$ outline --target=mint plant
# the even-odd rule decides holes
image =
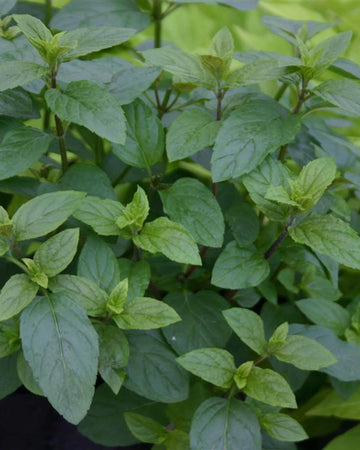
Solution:
[[[343,419],[359,419],[352,409],[360,390],[360,299],[357,287],[360,267],[359,177],[359,148],[337,129],[360,116],[360,67],[343,56],[352,40],[351,31],[335,33],[323,40],[321,32],[335,28],[333,23],[302,22],[264,16],[263,25],[290,43],[293,54],[249,50],[237,52],[231,30],[225,26],[215,34],[207,51],[192,54],[163,41],[162,29],[168,15],[190,1],[105,1],[73,0],[57,11],[50,2],[28,14],[22,14],[22,2],[1,1],[0,54],[0,200],[0,399],[10,394],[22,385],[35,395],[45,396],[56,411],[94,442],[109,446],[126,446],[139,442],[153,444],[152,449],[180,450],[297,448],[295,443],[322,434],[326,437],[342,430],[340,421],[327,423],[317,432],[308,417],[333,415]],[[257,6],[256,0],[208,1],[199,2],[246,11]],[[138,45],[141,32],[152,23],[152,45]],[[327,448],[344,450],[335,440]],[[359,426],[340,437],[346,441]]]

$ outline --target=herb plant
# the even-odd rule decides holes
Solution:
[[[360,298],[358,289],[360,264],[360,176],[359,149],[338,130],[360,115],[360,66],[342,56],[351,42],[352,32],[333,32],[323,40],[321,33],[334,27],[334,23],[300,22],[267,16],[262,23],[289,43],[294,54],[257,51],[235,51],[232,33],[227,27],[220,28],[203,54],[188,53],[162,40],[162,24],[168,15],[190,1],[135,0],[73,0],[58,11],[47,1],[44,9],[11,0],[2,0],[0,55],[0,256],[0,397],[4,397],[23,385],[34,394],[45,396],[54,408],[91,440],[107,446],[127,446],[139,441],[152,444],[154,449],[187,450],[295,449],[296,443],[311,437],[341,432],[341,420],[327,421],[320,416],[359,419],[350,406],[360,397]],[[359,448],[359,425],[325,447],[332,450]],[[200,1],[220,8],[255,9],[256,0]],[[137,35],[153,21],[154,45],[138,45]],[[356,447],[343,446],[352,439]]]

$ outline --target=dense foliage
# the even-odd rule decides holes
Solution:
[[[156,450],[226,450],[295,449],[298,441],[326,435],[327,450],[352,450],[360,447],[360,425],[344,423],[343,419],[359,420],[360,370],[360,213],[360,150],[344,133],[360,115],[360,65],[343,57],[352,39],[351,31],[338,31],[336,22],[297,21],[271,16],[263,17],[263,26],[283,39],[289,52],[253,50],[236,51],[230,28],[220,26],[206,51],[190,53],[170,43],[163,45],[162,24],[173,11],[187,7],[188,0],[73,0],[60,10],[54,10],[50,0],[43,5],[0,0],[0,202],[0,399],[24,385],[32,393],[46,397],[54,408],[91,440],[107,446],[126,446],[139,441],[152,444]],[[245,15],[258,4],[256,0],[198,0],[222,11]],[[144,40],[144,30],[153,21],[154,41]]]

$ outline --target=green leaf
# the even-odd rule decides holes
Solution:
[[[83,277],[72,275],[59,275],[49,280],[49,289],[54,292],[65,292],[70,299],[75,303],[79,305],[91,316],[101,316],[105,314],[106,310],[106,305],[108,298],[106,292],[101,289],[92,281]]]
[[[284,322],[275,329],[269,340],[268,351],[268,353],[272,353],[277,349],[279,348],[285,343],[288,336],[289,328],[288,322]]]
[[[240,247],[252,244],[258,236],[259,232],[259,219],[253,207],[247,203],[243,202],[235,202],[237,203],[225,211],[225,219],[230,228],[234,238]]]
[[[223,242],[223,238],[225,226],[221,209],[215,197],[202,183],[195,179],[185,177],[175,182],[169,189],[160,191],[160,194],[165,213],[169,215],[172,220],[183,225],[193,236],[196,241],[200,244],[212,247],[221,247]]]
[[[109,325],[100,325],[96,327],[99,337],[99,348],[100,352],[99,357],[99,372],[104,381],[105,381],[115,394],[118,394],[125,379],[126,374],[124,370],[128,362],[129,356],[129,347],[127,339],[123,332],[116,327]]]
[[[279,441],[292,442],[296,442],[304,440],[308,438],[307,434],[301,425],[293,418],[285,414],[279,413],[272,413],[270,412],[260,416],[261,425],[270,436]]]
[[[53,407],[68,421],[76,424],[85,416],[90,406],[94,392],[98,363],[98,337],[84,311],[72,302],[60,294],[56,295],[52,294],[48,298],[39,297],[25,310],[21,316],[20,332],[23,345],[24,356],[33,371],[35,379]]]
[[[150,267],[148,263],[144,260],[139,261],[135,262],[125,258],[120,258],[118,262],[120,268],[121,278],[128,278],[128,292],[127,301],[131,300],[135,297],[142,297],[148,287],[150,279]]]
[[[111,80],[106,87],[115,98],[119,101],[121,105],[125,105],[131,103],[145,91],[147,90],[160,74],[161,70],[156,67],[140,67],[136,66],[134,67],[126,67],[122,70],[114,74]]]
[[[358,425],[351,428],[351,429],[336,437],[327,444],[324,450],[357,450],[359,445],[360,437],[360,425]]]
[[[234,41],[232,35],[230,31],[227,27],[223,27],[216,33],[212,40],[212,45],[211,43],[210,51],[223,60],[225,64],[229,67],[231,62],[233,58],[234,50]]]
[[[75,123],[84,126],[98,135],[111,141],[121,144],[125,142],[126,133],[125,128],[125,119],[123,111],[117,100],[105,89],[100,87],[94,83],[85,80],[72,82],[68,84],[64,92],[54,89],[48,89],[45,94],[46,103],[53,113],[57,115],[60,119]]]
[[[40,78],[46,74],[50,70],[46,67],[32,62],[26,61],[6,61],[6,63],[1,64],[0,71],[0,91],[4,91],[10,89],[20,86],[22,86],[32,81]]]
[[[331,365],[337,362],[333,355],[322,345],[313,339],[299,335],[289,335],[284,343],[280,348],[275,350],[273,354],[281,361],[289,363],[302,370],[318,370]]]
[[[226,87],[233,88],[251,85],[269,80],[276,79],[296,71],[299,68],[295,65],[285,65],[280,61],[273,59],[269,59],[265,60],[257,60],[252,62],[232,71],[226,79]]]
[[[88,236],[85,244],[80,253],[78,264],[78,275],[79,275],[93,281],[102,289],[110,293],[113,288],[117,285],[120,280],[120,271],[118,262],[114,254],[107,244],[101,239],[94,235]]]
[[[140,230],[143,226],[143,224],[149,213],[149,202],[146,194],[144,190],[139,186],[138,186],[136,191],[131,202],[128,203],[124,209],[122,215],[117,220],[117,224],[120,229],[126,228],[128,225],[131,231],[130,235]]]
[[[324,82],[312,90],[317,95],[326,101],[347,111],[358,116],[360,115],[360,84],[356,81],[344,79],[332,79]]]
[[[96,389],[93,402],[89,411],[84,420],[80,423],[79,428],[80,433],[97,443],[108,446],[122,446],[134,444],[138,442],[131,433],[126,424],[124,418],[124,412],[129,412],[134,410],[134,412],[153,415],[152,402],[136,394],[129,391],[123,387],[117,396],[104,384]]]
[[[0,359],[0,400],[17,390],[17,388],[21,386],[21,382],[18,376],[17,371],[16,364],[17,358],[17,354],[13,354],[6,357]]]
[[[190,83],[210,89],[215,88],[216,81],[214,77],[204,68],[198,55],[193,55],[172,47],[162,47],[164,48],[147,50],[143,52],[146,62],[153,65],[162,67],[168,72],[176,76],[179,81],[183,83]]]
[[[42,271],[36,262],[31,259],[27,258],[23,258],[22,260],[25,264],[27,268],[28,274],[31,280],[37,284],[41,287],[45,289],[47,289],[48,285],[48,278],[46,274]]]
[[[360,347],[350,342],[346,342],[338,338],[333,331],[318,326],[310,325],[306,325],[292,324],[290,327],[291,333],[300,334],[316,341],[327,349],[336,358],[337,363],[320,369],[320,371],[325,373],[341,381],[348,382],[360,380]]]
[[[110,294],[109,298],[106,305],[107,310],[111,312],[111,313],[120,314],[124,311],[124,305],[126,301],[128,293],[128,279],[126,278],[119,282],[114,288]]]
[[[21,88],[14,88],[16,89],[7,90],[0,93],[0,107],[3,115],[12,117],[25,119],[38,118],[39,114],[37,107],[31,96],[28,92]]]
[[[102,169],[95,165],[87,163],[75,163],[70,166],[59,181],[62,190],[73,190],[85,192],[90,195],[94,195],[106,199],[116,200],[117,197],[111,184],[111,180],[108,176]],[[96,184],[94,184],[94,179],[96,179]]]
[[[166,437],[162,444],[157,445],[153,446],[153,450],[166,450],[170,449],[175,450],[190,450],[190,442],[188,433],[185,432],[179,429],[175,429],[168,432]]]
[[[63,271],[71,262],[76,254],[79,237],[79,228],[62,231],[49,239],[39,247],[34,256],[34,260],[41,270],[43,272],[49,277],[53,277]]]
[[[28,40],[35,48],[39,48],[42,42],[49,42],[52,40],[53,36],[50,30],[44,25],[42,21],[30,15],[26,14],[13,14],[12,16],[15,21],[22,32]]]
[[[119,235],[120,230],[116,224],[117,218],[123,213],[124,207],[120,202],[106,199],[101,199],[97,197],[87,196],[78,208],[73,215],[77,219],[91,226],[97,234],[108,236],[109,235]]]
[[[169,344],[178,354],[182,354],[198,348],[209,347],[224,347],[230,336],[231,331],[225,320],[221,312],[229,307],[224,298],[212,291],[200,291],[194,294],[185,293],[173,293],[166,296],[163,301],[170,305],[181,317],[181,321],[168,326],[162,330],[163,333]]]
[[[21,343],[19,335],[19,321],[15,318],[0,323],[0,358],[7,356],[17,351],[21,348]]]
[[[0,3],[0,16],[3,16],[9,12],[15,5],[17,1],[18,0],[1,0]]]
[[[279,185],[281,186],[270,186],[266,192],[265,198],[266,200],[270,200],[274,202],[277,202],[284,205],[293,206],[303,210],[303,208],[301,204],[291,199],[290,195],[284,187],[284,186]]]
[[[22,352],[20,352],[17,359],[17,370],[19,378],[24,386],[33,394],[43,396],[42,390],[40,388],[34,377],[32,370],[27,362],[24,357]]]
[[[351,31],[339,33],[323,41],[317,45],[311,50],[310,55],[315,55],[315,62],[314,66],[315,70],[313,77],[317,76],[336,61],[345,51],[348,47],[351,41],[352,33]]]
[[[56,13],[52,21],[52,26],[57,29],[62,29],[70,30],[85,26],[90,26],[125,27],[134,28],[140,30],[147,27],[150,22],[150,15],[140,11],[135,1],[131,0],[123,0],[119,2],[116,0],[108,0],[99,4],[98,0],[73,0]]]
[[[246,381],[246,385],[243,389],[244,392],[251,397],[264,403],[274,406],[289,408],[296,408],[297,406],[295,397],[288,383],[280,374],[269,369],[262,369],[258,367],[253,367]]]
[[[5,179],[24,171],[30,167],[45,153],[47,152],[50,144],[53,139],[51,135],[45,133],[37,129],[23,126],[13,127],[8,133],[6,133],[0,144],[0,180]]]
[[[129,389],[151,400],[166,403],[174,403],[182,401],[188,398],[188,384],[189,380],[188,373],[176,363],[176,356],[169,348],[167,344],[163,339],[159,331],[154,330],[145,332],[128,332],[127,336],[129,340],[130,348],[130,357],[127,369],[128,376],[125,382],[125,386]]]
[[[254,246],[240,247],[235,241],[231,241],[225,248],[217,259],[213,269],[211,283],[215,286],[232,289],[240,289],[257,286],[266,279],[270,272],[269,265],[262,255],[258,252]]]
[[[339,336],[343,336],[346,328],[349,326],[350,320],[349,312],[338,304],[337,303],[319,298],[310,298],[296,301],[296,305],[306,317],[308,317],[312,322],[316,324],[332,330]]]
[[[334,390],[327,392],[326,395],[321,397],[318,402],[307,411],[307,415],[311,416],[334,417],[345,419],[356,420],[360,420],[360,389],[357,389],[352,395],[345,399],[342,397]]]
[[[3,236],[0,235],[0,256],[2,256],[7,253],[10,247],[10,246],[7,239]]]
[[[117,157],[126,163],[135,167],[148,169],[161,160],[164,150],[164,144],[165,138],[162,124],[154,111],[141,100],[137,99],[132,103],[124,107],[125,114],[127,122],[127,135],[126,142],[118,142],[123,145],[117,145],[113,146],[113,151]]]
[[[24,309],[34,299],[39,288],[37,284],[30,280],[27,274],[18,274],[12,276],[5,284],[2,289],[0,295],[0,321],[6,320],[16,315]]]
[[[206,111],[198,108],[194,108],[180,113],[170,125],[166,138],[166,149],[169,160],[174,161],[186,158],[209,146],[213,145],[217,134],[221,125],[221,121],[215,121],[213,117]]]
[[[95,27],[81,28],[68,32],[61,37],[58,44],[63,47],[71,47],[71,49],[64,54],[61,58],[63,61],[67,61],[95,52],[121,44],[129,39],[135,32],[135,30],[127,28],[112,27]]]
[[[265,354],[267,343],[265,337],[264,326],[261,318],[253,311],[242,308],[232,308],[223,312],[225,318],[229,325],[241,340],[254,351],[260,355]]]
[[[250,195],[251,198],[260,210],[262,212],[268,217],[273,220],[283,222],[287,219],[290,213],[290,207],[286,205],[282,205],[277,202],[265,198],[268,190],[270,186],[277,186],[281,185],[286,186],[288,176],[288,172],[281,162],[270,156],[269,155],[259,167],[243,177],[243,182]]]
[[[290,182],[291,186],[291,198],[302,205],[305,210],[312,208],[320,199],[323,195],[327,188],[334,180],[336,173],[336,165],[334,159],[329,157],[324,157],[312,161],[303,167],[298,177],[294,182]]]
[[[222,450],[237,450],[242,449],[261,450],[261,438],[260,427],[255,414],[249,406],[233,398],[226,400],[218,397],[214,397],[207,400],[197,409],[193,418],[190,435],[191,448],[198,450],[207,450],[211,449]]]
[[[135,297],[124,305],[123,312],[118,315],[113,316],[113,319],[119,328],[126,330],[131,330],[136,329],[141,330],[145,330],[165,327],[181,320],[178,314],[169,306],[160,301],[146,297]]]
[[[298,243],[307,245],[320,253],[329,256],[341,264],[356,269],[360,269],[360,238],[354,229],[351,228],[349,224],[331,215],[321,216],[313,214],[304,219],[297,225],[289,228],[289,233],[293,240]]]
[[[194,350],[177,358],[177,362],[188,371],[208,382],[225,389],[229,389],[232,384],[235,371],[234,357],[226,350],[215,348],[204,348],[195,350]]]
[[[165,427],[152,419],[148,417],[135,413],[126,412],[124,415],[125,421],[128,427],[134,436],[142,442],[151,443],[155,444],[160,443],[164,441],[168,432]]]
[[[181,225],[171,221],[165,217],[161,217],[151,222],[146,223],[140,234],[134,237],[134,244],[151,253],[161,252],[170,259],[177,262],[197,265],[201,265],[201,260],[196,243],[190,233]]]
[[[67,219],[76,209],[80,204],[84,197],[84,193],[71,191],[58,192],[43,194],[29,201],[21,206],[17,211],[13,217],[15,239],[19,241],[36,238],[45,235],[54,230],[64,223]]]
[[[300,126],[300,120],[298,116],[291,115],[276,102],[267,100],[255,100],[238,107],[223,123],[217,136],[211,161],[213,181],[217,182],[239,177],[250,172],[263,162],[266,156],[278,150],[281,145],[285,145],[293,140]]]

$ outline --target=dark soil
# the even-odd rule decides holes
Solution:
[[[0,450],[116,450],[114,448],[106,447],[93,443],[83,436],[78,432],[76,426],[70,424],[57,414],[45,398],[39,397],[19,389],[17,392],[0,401]],[[129,447],[117,447],[116,449],[129,450],[144,450],[150,447],[142,444]]]

